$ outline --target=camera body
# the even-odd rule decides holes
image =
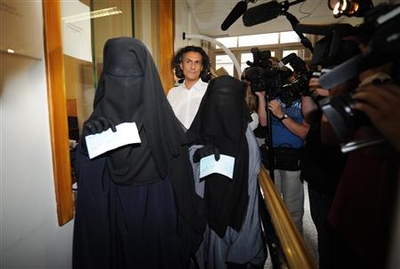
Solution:
[[[269,95],[275,95],[279,88],[283,83],[282,81],[286,79],[285,71],[281,70],[273,63],[273,59],[269,50],[261,51],[257,47],[251,49],[253,56],[253,62],[247,61],[248,67],[245,72],[246,76],[244,77],[250,82],[251,92],[267,91]]]
[[[291,53],[282,59],[279,64],[282,65],[290,64],[293,69],[293,74],[291,77],[290,83],[283,85],[280,90],[284,94],[299,98],[301,94],[305,96],[310,95],[309,87],[308,85],[311,78],[315,72],[308,69],[306,63],[299,57],[295,53]]]
[[[300,98],[300,95],[309,93],[308,81],[309,81],[312,72],[308,70],[304,61],[294,53],[292,53],[278,62],[275,58],[271,57],[270,51],[261,51],[257,48],[253,48],[251,51],[253,55],[254,62],[246,62],[250,67],[247,68],[245,72],[245,78],[249,81],[252,92],[266,91],[271,98],[279,97],[284,103]],[[290,64],[293,69],[293,71],[285,66],[286,64]]]
[[[376,7],[366,14],[364,19],[364,23],[355,28],[358,40],[362,40],[369,48],[369,52],[365,54],[356,55],[352,58],[344,62],[326,74],[327,78],[339,84],[341,83],[340,79],[349,75],[350,79],[345,81],[354,83],[354,86],[346,93],[338,96],[328,97],[320,100],[318,104],[330,123],[337,137],[342,141],[346,141],[352,139],[357,129],[363,126],[372,126],[369,118],[363,113],[353,108],[356,101],[353,97],[353,94],[360,82],[357,77],[361,72],[381,66],[388,63],[393,63],[392,73],[385,76],[377,74],[375,80],[374,77],[369,78],[370,83],[376,84],[389,83],[399,83],[400,71],[400,5],[392,6],[384,4]],[[321,85],[325,87],[322,82],[323,75],[320,80]]]

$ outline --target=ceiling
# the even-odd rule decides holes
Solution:
[[[230,36],[255,34],[293,30],[292,26],[285,16],[278,16],[277,18],[249,27],[244,26],[242,16],[237,20],[225,31],[221,30],[221,24],[238,2],[243,0],[187,0],[189,7],[191,13],[200,30],[200,34],[212,37]],[[327,0],[306,0],[302,2],[295,0],[291,0],[287,3],[292,4],[287,11],[292,14],[303,24],[318,24],[337,23],[344,19],[351,21],[353,20],[357,21],[361,18],[341,18],[337,19],[333,17],[332,12],[328,7]],[[271,1],[269,0],[259,0],[254,3],[251,0],[247,5],[248,9]],[[285,1],[277,0],[280,3]]]

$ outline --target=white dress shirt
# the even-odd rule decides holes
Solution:
[[[181,85],[176,86],[168,91],[167,98],[172,107],[175,114],[182,124],[188,129],[190,126],[197,112],[202,99],[206,91],[208,84],[199,79],[190,89],[186,88],[184,81]]]

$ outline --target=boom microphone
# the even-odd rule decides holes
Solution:
[[[221,25],[221,29],[224,31],[228,29],[236,20],[246,12],[247,6],[247,2],[245,1],[239,1],[228,15]]]
[[[270,1],[272,2],[265,3],[251,8],[246,11],[243,16],[243,22],[246,27],[253,26],[270,20],[274,19],[280,15],[282,11],[282,8],[280,4],[276,1]]]
[[[356,35],[357,28],[352,26],[351,24],[343,23],[327,24],[323,25],[317,24],[319,25],[313,24],[305,24],[299,23],[295,26],[294,31],[308,34],[321,35],[329,35],[333,33],[334,32],[338,32],[341,36],[345,36]]]

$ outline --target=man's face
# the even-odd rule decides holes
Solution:
[[[195,52],[185,52],[184,56],[180,65],[181,68],[183,72],[186,81],[187,80],[198,80],[200,76],[200,74],[203,68],[202,57],[201,53]]]

